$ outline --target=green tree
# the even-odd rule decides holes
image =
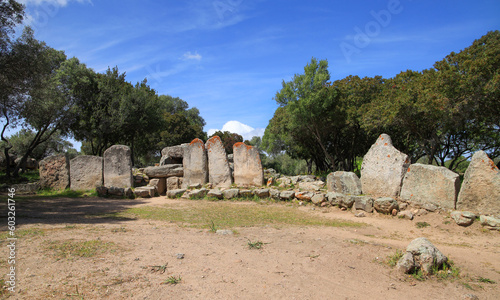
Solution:
[[[210,137],[216,136],[220,137],[224,147],[227,154],[232,154],[233,152],[233,145],[239,142],[243,142],[243,137],[240,135],[236,133],[232,133],[228,131],[223,131],[225,132],[219,131],[214,132]]]

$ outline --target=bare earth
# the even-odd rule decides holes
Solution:
[[[483,229],[477,222],[466,228],[459,227],[443,213],[429,213],[412,221],[371,213],[367,218],[355,218],[353,213],[334,208],[315,208],[308,206],[297,208],[323,217],[362,222],[369,225],[361,228],[352,228],[277,226],[234,228],[238,233],[232,235],[219,235],[204,229],[194,229],[167,222],[145,220],[92,218],[84,215],[114,212],[137,206],[170,203],[186,204],[190,200],[171,200],[162,197],[150,199],[128,200],[114,200],[94,198],[21,201],[16,206],[18,230],[43,229],[46,235],[27,235],[19,239],[17,245],[17,292],[5,294],[12,299],[468,299],[467,294],[474,294],[480,299],[500,299],[500,233]],[[428,238],[461,269],[461,279],[441,281],[435,278],[419,281],[407,275],[402,275],[384,263],[387,256],[395,253],[396,249],[404,250],[411,240],[422,236]],[[49,247],[51,241],[70,241],[98,240],[115,243],[116,248],[91,257],[57,257]],[[0,264],[6,275],[8,251],[5,240],[1,245]],[[265,242],[261,250],[249,249],[248,240]],[[175,285],[164,283],[170,276],[181,277],[181,282]],[[415,222],[427,222],[432,226],[418,229]],[[165,272],[151,270],[155,266],[166,266]],[[238,202],[233,205],[258,205],[253,202]],[[480,276],[496,283],[479,282]],[[179,253],[185,254],[183,259],[176,258]],[[2,232],[7,229],[2,223]]]

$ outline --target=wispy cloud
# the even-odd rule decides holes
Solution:
[[[195,53],[191,53],[191,51],[187,51],[189,52],[184,53],[182,57],[183,60],[195,60],[200,61],[202,58],[202,56],[196,52]]]
[[[34,5],[39,6],[45,4],[59,6],[63,7],[67,5],[70,2],[75,1],[81,3],[88,3],[92,4],[92,0],[19,0],[20,3],[27,5]]]

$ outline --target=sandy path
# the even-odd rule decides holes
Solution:
[[[27,236],[18,241],[18,291],[12,299],[132,299],[462,299],[467,294],[473,294],[482,299],[500,299],[500,233],[484,230],[476,223],[466,229],[446,220],[445,214],[429,213],[412,221],[374,214],[364,218],[356,218],[352,213],[333,208],[320,209],[309,206],[297,208],[322,217],[350,220],[369,224],[362,228],[300,227],[292,226],[235,228],[236,235],[218,235],[205,230],[186,228],[167,222],[143,220],[120,220],[89,218],[84,214],[113,212],[140,205],[160,205],[166,202],[182,204],[190,200],[170,200],[163,198],[132,200],[58,199],[35,203],[30,201],[21,202],[17,208],[21,214],[18,229],[44,229],[47,234]],[[399,274],[381,261],[398,249],[403,250],[413,238],[426,236],[466,274],[469,279],[440,281],[432,279],[423,282]],[[59,258],[48,248],[50,241],[65,241],[70,240],[96,240],[115,243],[113,250],[88,258]],[[248,249],[248,240],[265,242],[261,250]],[[161,284],[171,276],[181,276],[182,282],[176,285]],[[166,273],[152,272],[149,266],[167,265]],[[481,283],[473,280],[480,276],[492,280],[497,284]],[[415,222],[428,222],[431,226],[420,229],[415,227]],[[2,270],[8,268],[5,259],[1,259]],[[7,257],[6,247],[2,247],[1,257]],[[177,259],[178,253],[184,253],[184,259]]]

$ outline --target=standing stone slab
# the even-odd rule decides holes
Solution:
[[[208,161],[206,149],[204,144],[202,140],[198,139],[194,139],[191,143],[186,145],[183,149],[183,164],[184,172],[183,187],[187,187],[194,184],[199,184],[204,185],[208,180]]]
[[[334,192],[341,193],[347,195],[359,195],[362,193],[361,186],[361,182],[355,173],[351,172],[338,171],[331,173],[327,176],[327,187],[329,192]]]
[[[458,174],[444,167],[440,167],[431,165],[426,165],[417,163],[409,166],[403,181],[403,185],[401,191],[401,198],[421,205],[428,204],[434,204],[442,208],[451,209],[455,209],[456,201],[460,187],[460,180]]]
[[[103,185],[103,158],[95,156],[83,155],[73,158],[70,162],[70,174],[71,190],[90,190]]]
[[[457,202],[457,210],[465,210],[474,212],[478,212],[481,214],[500,214],[500,172],[492,160],[488,157],[486,153],[482,151],[478,151],[473,156],[468,168],[465,173],[464,178]]]
[[[221,140],[219,136],[214,136],[208,140],[205,146],[206,146],[208,157],[208,166],[209,182],[213,184],[214,187],[222,187],[229,188],[232,183],[232,176],[231,171],[225,150]]]
[[[104,186],[109,187],[128,188],[133,186],[132,164],[131,157],[131,151],[128,146],[120,145],[114,145],[109,148],[105,151],[103,156],[104,164],[103,170],[104,182]]]
[[[70,175],[69,160],[66,155],[58,155],[52,156],[46,158],[39,163],[40,185],[41,188],[50,188],[56,190],[62,190],[68,188],[70,185]]]
[[[392,197],[397,197],[400,193],[403,178],[410,163],[409,157],[396,149],[392,144],[391,138],[386,134],[382,134],[372,146],[366,155],[364,156],[361,171],[361,178],[362,190],[364,194]]]
[[[264,174],[259,153],[257,148],[247,145],[243,143],[239,142],[233,146],[234,162],[234,183],[238,186],[254,186],[259,187],[264,185]]]

